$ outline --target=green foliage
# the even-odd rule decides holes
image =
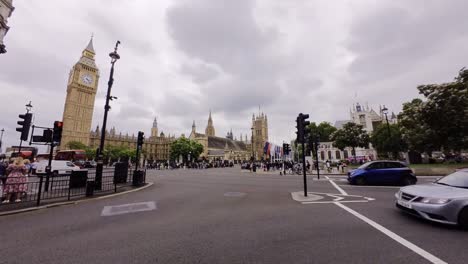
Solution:
[[[66,144],[67,149],[68,148],[74,150],[86,150],[88,147],[84,144],[78,141],[71,141]]]
[[[396,159],[398,158],[398,153],[407,149],[406,143],[403,139],[398,125],[394,124],[387,125],[385,122],[376,128],[373,132],[370,140],[374,148],[379,152],[379,156],[386,156],[387,153],[391,153],[393,158]]]
[[[426,100],[415,99],[409,103],[403,104],[403,110],[399,117],[401,124],[403,137],[408,143],[410,150],[430,153],[434,150],[457,151],[468,148],[468,70],[462,69],[459,73],[454,82],[439,84],[422,85],[418,86],[419,93],[423,95]]]
[[[369,136],[362,126],[354,123],[348,123],[344,125],[343,124],[343,128],[336,131],[331,135],[331,140],[334,141],[333,145],[339,149],[343,150],[347,147],[351,147],[353,150],[353,154],[355,157],[355,148],[360,147],[367,148],[370,140]]]
[[[328,122],[322,122],[318,125],[314,122],[312,122],[307,128],[310,135],[314,136],[318,135],[319,137],[319,141],[322,142],[328,142],[332,141],[331,136],[337,129]]]
[[[195,141],[191,140],[187,138],[179,138],[172,143],[170,149],[170,157],[172,161],[176,160],[177,159],[181,156],[182,156],[185,162],[188,158],[189,154],[190,154],[191,160],[197,160],[203,151],[203,145]]]

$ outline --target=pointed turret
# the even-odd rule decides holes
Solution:
[[[206,128],[205,131],[206,136],[215,136],[215,130],[213,124],[213,122],[211,114],[211,110],[210,109],[209,114],[208,123]]]
[[[93,36],[92,36],[85,50],[90,52],[94,54],[95,54],[95,52],[93,44]]]

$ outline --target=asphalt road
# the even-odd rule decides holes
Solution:
[[[309,199],[302,202],[293,199],[291,193],[302,191],[302,177],[295,175],[284,176],[243,172],[238,167],[229,169],[149,171],[147,179],[156,184],[144,190],[107,199],[95,200],[75,205],[57,207],[26,213],[0,217],[1,238],[0,243],[0,263],[232,263],[468,263],[468,233],[457,228],[428,223],[399,212],[394,206],[393,196],[397,189],[393,187],[367,187],[349,186],[342,177],[309,181]],[[332,201],[338,197],[344,198],[338,204]],[[433,180],[425,177],[420,183]],[[125,205],[143,202],[151,202],[146,204]],[[352,196],[343,197],[343,192]]]

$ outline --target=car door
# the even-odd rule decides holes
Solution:
[[[367,183],[372,184],[381,184],[385,181],[384,176],[385,172],[384,167],[384,162],[375,162],[371,164],[366,168],[366,179]]]

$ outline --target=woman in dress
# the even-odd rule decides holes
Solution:
[[[15,194],[16,198],[15,202],[20,202],[21,194],[27,191],[27,177],[25,176],[27,173],[27,169],[23,162],[23,158],[17,157],[13,163],[8,166],[7,171],[7,176],[6,183],[4,187],[4,191],[7,195],[3,203],[9,203],[11,198],[11,194]]]

